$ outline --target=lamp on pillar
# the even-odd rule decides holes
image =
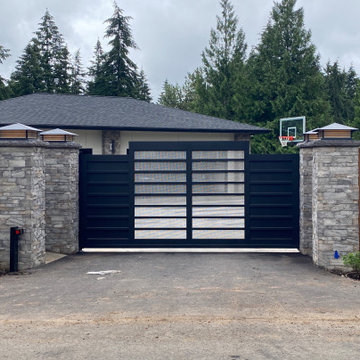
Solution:
[[[38,133],[42,132],[41,131],[41,130],[25,125],[19,123],[15,123],[15,124],[8,125],[6,126],[0,127],[0,139],[4,139],[8,140],[12,139],[16,140],[20,140],[25,139],[23,140],[32,139],[38,139]]]
[[[52,130],[41,132],[40,135],[43,141],[52,142],[70,142],[74,141],[74,137],[79,135],[74,133],[70,132],[57,128]]]
[[[326,139],[351,140],[353,132],[358,130],[359,129],[355,128],[336,123],[334,123],[327,126],[317,129],[319,133],[319,139]]]
[[[314,129],[310,131],[304,133],[304,140],[305,142],[310,141],[318,140],[319,139],[318,130],[319,129]]]

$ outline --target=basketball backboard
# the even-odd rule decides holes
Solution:
[[[285,118],[280,119],[279,139],[283,146],[284,139],[288,143],[296,143],[304,141],[304,137],[303,135],[306,130],[306,121],[305,116],[301,116],[297,117]]]

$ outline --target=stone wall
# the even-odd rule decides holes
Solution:
[[[17,226],[25,229],[25,233],[21,236],[21,240],[19,244],[19,270],[31,268],[44,263],[45,259],[45,194],[44,149],[42,142],[38,141],[1,141],[0,146],[0,269],[9,270],[10,242],[10,227]]]
[[[55,251],[68,254],[78,251],[78,159],[79,145],[67,143],[59,144],[52,144],[36,140],[0,140],[0,270],[9,270],[10,264],[10,227],[17,226],[26,230],[19,240],[19,270],[29,269],[45,263],[45,250]]]
[[[79,212],[78,203],[79,145],[71,143],[50,143],[45,150],[46,196],[46,209],[45,213],[46,227],[46,250],[66,254],[71,254],[78,251]]]
[[[359,251],[359,169],[358,165],[359,157],[359,142],[348,140],[319,140],[300,145],[301,176],[300,181],[302,185],[301,194],[302,199],[301,206],[301,224],[302,232],[300,250],[307,255],[310,249],[314,264],[329,269],[340,269],[344,268],[341,256],[350,252]],[[311,197],[311,220],[312,234],[309,233],[309,220],[310,212],[308,208],[310,204]],[[311,196],[309,192],[310,187],[310,174],[311,176]],[[336,251],[340,256],[337,260],[335,256]],[[309,171],[304,171],[305,167],[309,167]],[[311,239],[311,248],[308,240]]]
[[[308,255],[312,255],[312,233],[313,229],[312,224],[312,184],[313,162],[313,148],[303,148],[300,152],[300,221],[300,250],[303,254]]]

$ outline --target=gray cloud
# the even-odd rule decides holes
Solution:
[[[119,0],[118,5],[123,9],[125,14],[133,17],[131,24],[135,40],[141,50],[132,51],[132,57],[139,67],[144,69],[149,81],[155,101],[160,92],[163,81],[167,78],[172,82],[182,83],[187,72],[191,72],[201,64],[201,53],[208,44],[210,29],[216,25],[216,17],[220,9],[218,0]],[[107,44],[103,37],[105,27],[104,20],[112,15],[112,0],[0,0],[0,43],[11,50],[12,56],[0,66],[0,73],[7,78],[14,69],[15,62],[36,30],[41,17],[48,8],[65,39],[72,54],[80,47],[84,65],[88,67],[98,36],[103,44]],[[298,0],[298,6],[304,7],[306,27],[312,30],[313,40],[321,56],[323,66],[327,61],[339,60],[342,65],[348,67],[351,63],[360,74],[360,54],[358,47],[360,36],[358,17],[360,2],[356,0],[345,0],[341,2],[337,0]],[[266,24],[273,2],[269,0],[233,0],[240,26],[244,29],[249,49],[257,44],[261,33]]]

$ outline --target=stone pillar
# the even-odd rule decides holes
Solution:
[[[103,155],[105,155],[120,154],[121,148],[120,144],[121,138],[121,132],[118,130],[102,130]],[[113,147],[113,150],[110,149]]]
[[[312,186],[313,148],[301,148],[300,153],[300,250],[302,254],[307,255],[312,255],[312,230],[313,232],[312,223]]]
[[[25,229],[25,233],[21,237],[19,245],[19,270],[28,269],[45,263],[45,194],[44,149],[44,143],[37,140],[0,140],[0,269],[4,270],[8,270],[10,265],[10,227],[17,226]]]
[[[309,190],[311,172],[311,204],[312,234],[311,238],[312,246],[311,252],[313,260],[316,265],[330,269],[339,269],[344,268],[341,256],[345,254],[359,250],[359,150],[360,142],[349,140],[318,140],[299,145],[300,149],[301,171],[301,183],[302,189],[301,196],[304,197],[301,204],[301,222],[302,232],[300,249],[310,249],[310,234],[307,228],[310,214],[308,207],[310,199]],[[334,255],[337,250],[340,259],[335,259]],[[306,171],[306,166],[310,167],[309,171]]]
[[[66,254],[71,254],[78,251],[79,213],[78,201],[79,165],[79,151],[80,145],[72,143],[48,143],[45,150],[46,198],[46,209],[45,213],[46,225],[46,250]]]

